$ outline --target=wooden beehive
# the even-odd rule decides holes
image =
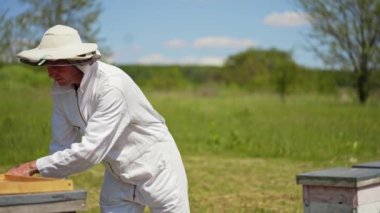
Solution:
[[[13,176],[0,174],[0,213],[7,213],[11,212],[24,213],[40,213],[63,212],[67,212],[84,211],[86,208],[86,191],[80,190],[73,190],[73,184],[72,180],[40,177],[33,177]]]
[[[325,170],[304,173],[297,175],[297,183],[303,185],[303,191],[304,213],[333,213],[376,213],[380,212],[380,169],[362,168],[334,168]]]
[[[68,191],[73,190],[73,184],[72,180],[40,177],[33,177],[15,176],[0,174],[0,195],[7,194],[35,193],[47,192],[64,191]]]
[[[40,193],[17,194],[7,195],[0,195],[0,213],[8,213],[12,212],[23,213],[41,213],[64,212],[71,212],[82,211],[86,210],[86,191],[80,190],[73,190],[71,191],[48,192]]]

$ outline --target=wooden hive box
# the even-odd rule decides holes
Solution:
[[[86,191],[80,190],[73,190],[73,184],[72,180],[37,177],[30,177],[12,176],[0,174],[0,213],[8,213],[12,212],[23,213],[38,213],[61,212],[72,212],[86,210],[86,198],[87,194]]]
[[[70,212],[81,211],[86,210],[86,191],[80,190],[74,190],[72,191],[50,192],[42,193],[22,194],[8,195],[4,195],[0,196],[0,213],[40,213],[65,212]]]
[[[298,174],[296,178],[298,184],[303,184],[303,194],[304,212],[309,213],[376,213],[380,212],[380,169],[360,168],[335,168],[331,169]]]

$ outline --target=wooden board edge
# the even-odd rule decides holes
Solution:
[[[73,182],[72,180],[56,180],[52,181],[39,181],[31,182],[33,181],[23,182],[1,182],[0,185],[0,194],[9,194],[30,193],[46,192],[63,191],[71,191],[74,189]]]
[[[2,180],[20,181],[51,181],[60,180],[62,179],[52,178],[45,177],[31,176],[22,176],[8,175],[4,174],[2,178]],[[1,179],[1,175],[0,177]]]
[[[15,206],[0,207],[0,213],[7,213],[11,212],[24,213],[33,213],[33,212],[37,213],[58,212],[69,212],[82,211],[86,210],[86,200],[76,200],[74,201],[56,202],[40,204],[25,205]]]

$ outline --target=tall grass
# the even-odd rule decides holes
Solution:
[[[277,96],[268,94],[258,94],[254,95],[239,93],[232,95],[217,95],[213,97],[202,97],[189,93],[164,93],[146,92],[153,104],[164,117],[183,154],[188,155],[216,155],[238,157],[286,158],[295,160],[343,162],[351,162],[374,159],[380,156],[380,124],[379,101],[374,101],[364,106],[355,102],[347,103],[342,103],[336,100],[331,96],[305,95],[290,96],[284,103]],[[46,153],[50,137],[50,120],[51,104],[49,88],[11,88],[3,87],[0,91],[0,154],[1,164],[12,164],[37,157]]]
[[[166,118],[169,126],[183,152],[188,155],[204,155],[210,154],[236,156],[275,158],[287,158],[297,160],[320,161],[337,161],[344,162],[373,159],[380,155],[379,133],[380,123],[379,103],[375,101],[364,106],[355,102],[347,103],[341,103],[332,96],[306,95],[290,96],[284,103],[276,95],[264,94],[251,95],[247,94],[222,95],[214,97],[202,97],[173,93],[175,94],[152,94],[151,98],[159,110]]]

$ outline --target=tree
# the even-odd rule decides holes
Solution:
[[[0,63],[7,63],[11,62],[13,57],[12,54],[11,47],[12,49],[12,40],[11,42],[12,34],[12,21],[11,19],[7,17],[7,11],[0,11],[0,37],[3,39],[0,39],[0,49],[4,51],[0,54]]]
[[[19,52],[27,48],[31,48],[37,46],[39,43],[43,33],[49,28],[58,24],[68,25],[78,30],[81,35],[82,40],[86,42],[99,42],[99,39],[97,35],[99,31],[99,27],[97,24],[97,20],[101,12],[101,6],[99,2],[94,0],[70,0],[66,1],[56,0],[18,0],[25,8],[22,12],[15,17],[13,21],[12,40],[13,47],[11,49],[13,57]]]
[[[260,49],[255,49],[251,48],[243,52],[231,56],[227,59],[224,67],[225,69],[225,77],[229,83],[234,83],[239,86],[251,89],[256,89],[260,88],[269,89],[264,87],[270,87],[277,92],[284,101],[285,95],[289,93],[297,72],[298,68],[297,64],[293,60],[291,54],[288,52],[275,49],[270,49],[266,50]]]
[[[369,91],[368,82],[370,77],[370,73],[379,69],[380,47],[380,0],[297,0],[301,8],[308,13],[312,27],[310,35],[311,40],[315,42],[312,46],[317,55],[327,64],[354,71],[357,77],[357,90],[359,101],[364,104],[368,97]]]

